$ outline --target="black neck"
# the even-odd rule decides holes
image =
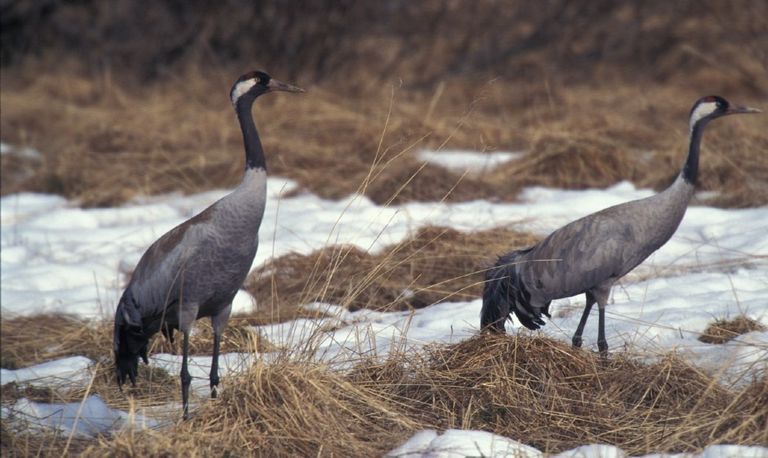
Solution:
[[[254,98],[242,97],[236,102],[235,109],[241,127],[246,155],[246,169],[251,169],[260,168],[266,171],[266,163],[263,149],[252,115],[251,110]]]
[[[699,163],[700,145],[706,121],[702,120],[693,125],[690,135],[690,140],[688,156],[684,165],[682,173],[684,180],[690,184],[695,185],[697,180],[698,174]]]

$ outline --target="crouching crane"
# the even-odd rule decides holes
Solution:
[[[215,399],[219,382],[218,365],[221,337],[230,316],[232,300],[248,274],[257,250],[259,229],[265,208],[267,179],[265,156],[251,112],[252,104],[259,95],[274,91],[303,92],[300,88],[275,80],[265,73],[256,71],[241,76],[233,85],[230,96],[243,135],[246,164],[243,180],[234,190],[192,218],[169,231],[150,246],[139,261],[116,309],[114,328],[114,347],[117,381],[120,387],[128,379],[135,385],[139,356],[146,364],[149,338],[160,330],[170,341],[176,328],[183,333],[183,357],[180,377],[181,381],[184,418],[188,416],[189,389],[191,378],[188,369],[189,336],[193,321],[210,316],[214,333],[212,362],[210,376],[211,394]]]
[[[495,266],[486,273],[481,314],[481,328],[504,333],[504,323],[513,311],[521,324],[530,329],[537,329],[545,324],[541,314],[550,317],[548,308],[552,300],[586,293],[586,305],[572,340],[573,347],[581,347],[584,328],[593,305],[598,303],[598,348],[602,355],[607,354],[608,347],[605,336],[605,308],[612,287],[615,283],[668,241],[679,226],[693,193],[697,179],[701,138],[706,125],[714,119],[733,114],[758,113],[759,109],[734,106],[720,96],[707,96],[698,100],[691,109],[689,124],[689,148],[687,158],[678,177],[667,189],[653,196],[610,207],[572,222],[554,232],[535,246],[501,255]]]

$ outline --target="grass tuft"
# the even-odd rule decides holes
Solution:
[[[481,294],[484,271],[493,265],[496,255],[512,248],[529,246],[539,240],[534,235],[503,228],[467,233],[444,227],[426,226],[402,242],[383,248],[379,254],[372,255],[352,246],[330,246],[307,255],[289,254],[273,260],[263,267],[254,271],[246,283],[246,290],[260,299],[261,311],[257,315],[268,314],[279,322],[294,317],[296,306],[313,302],[339,304],[352,311],[364,308],[378,310],[410,310],[449,300],[469,300]]]
[[[542,336],[479,335],[454,345],[431,345],[415,351],[399,347],[383,358],[366,358],[344,372],[312,359],[311,353],[278,353],[273,362],[258,361],[241,375],[224,378],[219,399],[203,401],[187,422],[180,422],[178,408],[170,413],[171,422],[155,430],[127,429],[110,436],[74,441],[69,446],[85,456],[121,455],[140,456],[176,455],[379,456],[421,429],[480,429],[519,440],[552,454],[587,443],[610,443],[634,455],[656,452],[693,452],[715,443],[758,445],[768,441],[767,380],[760,379],[745,387],[729,388],[672,353],[648,363],[642,355],[614,352],[607,361],[594,354]],[[162,407],[179,398],[178,377],[142,366],[137,387],[118,392],[110,365],[100,364],[95,368],[90,393],[99,395],[111,406],[127,410]],[[2,419],[3,446],[10,453],[58,456],[69,438],[60,435],[19,430],[7,417]],[[77,402],[85,393],[82,389],[55,394],[17,386],[4,388],[3,403],[10,391],[42,401]]]
[[[270,364],[256,363],[248,373],[231,380],[220,400],[208,402],[196,412],[193,420],[162,431],[127,431],[101,441],[89,449],[91,456],[106,453],[152,455],[174,454],[312,456],[377,456],[399,444],[412,433],[423,428],[467,428],[484,430],[522,440],[550,454],[588,443],[611,443],[634,455],[655,452],[693,452],[713,443],[761,444],[768,440],[766,407],[753,401],[768,396],[768,384],[763,380],[743,389],[729,390],[673,354],[647,365],[624,353],[614,353],[606,363],[596,355],[547,338],[535,337],[479,336],[454,345],[428,347],[424,352],[402,352],[358,365],[346,374],[333,371],[321,363],[285,360]]]
[[[765,331],[767,328],[760,323],[744,315],[740,315],[732,319],[717,319],[708,325],[699,337],[698,340],[705,343],[714,344],[724,344],[741,335],[754,331]]]
[[[359,191],[378,204],[436,200],[463,201],[478,199],[515,202],[522,187],[536,185],[578,189],[610,186],[623,180],[659,190],[670,183],[682,165],[687,148],[686,129],[687,113],[694,100],[712,89],[674,81],[648,92],[629,83],[585,84],[565,87],[552,82],[550,101],[515,97],[522,92],[541,93],[540,84],[502,79],[482,86],[471,80],[447,80],[435,97],[426,89],[384,87],[359,95],[343,93],[334,85],[311,86],[305,95],[265,95],[254,107],[271,174],[295,179],[301,188],[333,200]],[[7,69],[0,84],[3,94],[2,141],[13,146],[38,148],[41,158],[3,154],[0,191],[4,195],[24,191],[55,193],[77,200],[84,206],[110,206],[124,203],[138,196],[174,192],[190,193],[236,185],[242,173],[243,155],[241,134],[225,93],[231,80],[190,71],[182,87],[172,80],[143,85],[131,82],[102,88],[102,82],[64,71],[53,77],[22,67]],[[768,159],[762,152],[768,148],[768,138],[757,115],[720,120],[709,127],[702,148],[700,189],[717,193],[706,202],[729,207],[752,207],[768,204]],[[526,151],[525,157],[472,177],[420,162],[416,154],[420,149],[441,150],[449,149]],[[765,99],[739,92],[724,94],[734,102],[764,107]]]

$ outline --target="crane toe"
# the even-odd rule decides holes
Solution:
[[[210,376],[210,380],[211,398],[215,399],[216,398],[217,398],[218,391],[218,387],[220,380],[217,371],[216,372],[212,372]]]
[[[598,340],[598,348],[599,352],[602,357],[606,357],[608,353],[608,346],[606,341],[604,340]]]

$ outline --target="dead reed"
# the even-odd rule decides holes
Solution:
[[[754,331],[764,331],[766,328],[758,322],[744,315],[741,315],[731,319],[717,319],[710,323],[698,338],[699,341],[711,344],[723,344],[743,334]]]
[[[419,429],[476,428],[521,440],[551,454],[587,443],[611,443],[632,454],[695,451],[713,443],[764,444],[768,438],[768,380],[756,380],[750,386],[729,388],[672,353],[647,364],[642,356],[617,351],[605,362],[595,354],[541,336],[478,336],[454,345],[432,345],[418,351],[394,350],[385,357],[367,359],[347,371],[335,371],[307,354],[284,353],[271,363],[258,362],[242,375],[226,379],[220,399],[203,402],[191,421],[167,425],[157,430],[126,430],[109,437],[74,441],[69,447],[88,456],[159,456],[256,455],[265,456],[379,456]],[[137,387],[118,392],[108,360],[108,347],[102,347],[89,394],[97,394],[113,407],[125,409],[159,406],[179,397],[177,377],[142,365]],[[69,438],[59,434],[22,432],[4,418],[2,425],[4,454],[58,456]],[[77,402],[86,394],[83,390],[33,389],[14,385],[3,388],[4,405],[23,396],[46,402]],[[254,343],[233,350],[252,351]]]
[[[261,314],[269,314],[273,320],[284,321],[292,317],[291,309],[306,303],[319,302],[338,304],[352,311],[364,308],[384,311],[417,309],[448,300],[467,300],[481,295],[484,271],[493,265],[496,254],[516,247],[521,248],[535,243],[538,239],[530,234],[502,228],[470,233],[464,233],[448,228],[429,226],[420,229],[402,242],[383,248],[380,254],[372,255],[352,246],[331,246],[307,255],[289,254],[276,259],[252,273],[245,288],[260,301]]]
[[[517,99],[519,92],[541,92],[544,83],[499,80],[470,89],[472,81],[450,81],[436,89],[411,90],[383,87],[363,97],[340,93],[332,86],[308,86],[309,92],[301,96],[265,97],[256,104],[255,116],[263,137],[271,174],[297,179],[301,188],[331,199],[362,192],[379,204],[416,201],[489,199],[514,202],[522,186],[537,185],[571,188],[606,187],[624,179],[659,189],[670,183],[679,169],[686,150],[686,114],[695,99],[713,89],[670,84],[648,92],[625,83],[552,87],[549,101]],[[74,74],[48,76],[23,69],[11,69],[2,80],[3,114],[0,120],[4,143],[40,149],[40,159],[3,154],[1,192],[5,194],[27,190],[62,194],[89,206],[117,205],[137,196],[175,191],[188,193],[236,185],[243,164],[240,134],[225,93],[230,79],[191,72],[180,87],[174,80],[141,86],[135,84],[113,85]],[[723,121],[709,128],[703,147],[701,189],[718,192],[709,203],[740,207],[765,205],[768,179],[768,139],[757,116]],[[419,161],[414,154],[421,149],[524,150],[527,156],[477,176],[465,176]],[[735,102],[763,106],[765,99],[726,93]]]
[[[413,432],[423,428],[477,428],[520,439],[551,454],[586,443],[612,443],[633,454],[694,451],[712,443],[765,444],[768,409],[756,400],[768,398],[768,383],[763,380],[743,389],[728,389],[672,354],[652,364],[640,363],[628,354],[616,353],[605,363],[596,355],[541,337],[480,336],[455,345],[430,347],[423,352],[401,352],[357,366],[349,373],[336,373],[318,362],[283,360],[269,364],[257,364],[246,374],[231,381],[220,400],[206,403],[191,421],[160,431],[126,431],[111,438],[103,438],[88,448],[89,457],[107,453],[119,455],[191,455],[364,456],[377,456],[401,442]]]

